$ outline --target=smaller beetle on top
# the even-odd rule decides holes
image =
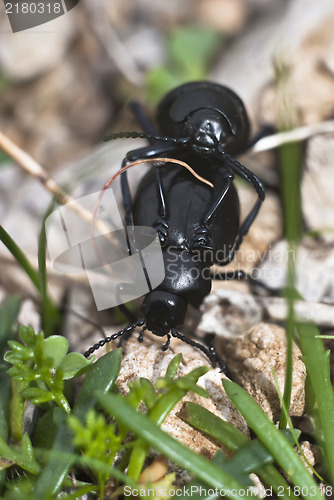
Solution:
[[[165,156],[186,162],[200,176],[212,183],[212,188],[196,179],[186,170],[177,168],[172,164],[153,166],[143,178],[133,200],[129,187],[126,170],[121,176],[122,193],[125,211],[125,226],[150,226],[156,229],[161,243],[165,267],[165,279],[158,287],[147,294],[142,305],[143,318],[137,321],[124,304],[120,307],[131,323],[128,327],[97,343],[84,354],[88,356],[107,342],[123,336],[127,336],[138,326],[143,326],[139,336],[140,341],[146,328],[159,336],[168,335],[163,349],[167,349],[171,335],[198,348],[207,355],[213,365],[218,361],[223,370],[224,365],[211,345],[206,347],[177,332],[183,324],[188,303],[197,308],[211,289],[210,265],[214,264],[225,265],[231,261],[255,218],[265,197],[264,189],[260,179],[233,157],[245,151],[259,139],[261,134],[250,141],[250,129],[248,117],[242,101],[232,90],[219,84],[208,82],[191,82],[180,86],[167,94],[159,104],[157,114],[158,134],[136,103],[132,107],[145,133],[133,132],[114,134],[104,140],[141,137],[149,140],[149,146],[131,151],[124,158],[122,168],[131,162]],[[233,184],[234,174],[240,176],[252,185],[257,194],[257,200],[243,222],[239,225],[239,200]],[[219,279],[231,279],[245,277],[242,272],[221,274]]]
[[[214,154],[218,145],[227,153],[236,154],[245,147],[249,138],[250,129],[248,117],[242,101],[233,91],[224,86],[208,82],[191,82],[181,86],[166,95],[158,107],[157,119],[161,133],[167,136],[178,138],[189,138],[187,144],[196,152],[202,154]]]

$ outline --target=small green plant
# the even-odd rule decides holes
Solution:
[[[72,443],[72,432],[68,426],[66,416],[70,413],[83,419],[88,412],[97,403],[94,394],[96,387],[106,391],[113,385],[119,371],[121,354],[110,353],[94,365],[79,353],[67,353],[68,343],[64,337],[52,336],[46,339],[41,331],[37,336],[31,327],[20,327],[20,335],[23,343],[11,340],[9,345],[13,348],[4,355],[5,362],[13,365],[5,374],[3,370],[0,374],[8,384],[8,379],[12,379],[12,396],[7,392],[7,403],[11,399],[10,412],[8,403],[7,410],[2,400],[0,407],[0,416],[2,425],[0,439],[0,489],[6,492],[5,498],[14,498],[19,491],[33,494],[35,499],[41,490],[40,498],[54,498],[54,492],[59,490],[64,483],[66,487],[68,473],[72,464],[79,460],[79,456],[74,454],[74,447]],[[64,381],[68,381],[88,370],[87,375],[72,409],[65,395]],[[27,398],[39,409],[39,417],[29,435],[23,432],[24,411]],[[6,480],[4,471],[12,467],[16,472],[10,474],[17,479]],[[24,488],[20,478],[22,469],[25,471]],[[54,450],[47,459],[46,450]],[[89,483],[88,490],[94,490],[94,486]],[[100,376],[105,377],[100,382]],[[87,488],[87,484],[80,489]]]
[[[2,364],[1,379],[1,423],[0,448],[1,464],[0,469],[4,470],[16,464],[22,469],[34,475],[38,474],[41,468],[36,459],[33,447],[29,435],[23,432],[24,412],[26,400],[30,399],[34,404],[39,404],[53,401],[66,411],[70,408],[63,391],[65,379],[70,379],[82,372],[91,363],[82,356],[76,353],[67,354],[68,344],[66,338],[56,336],[45,339],[41,331],[37,336],[32,327],[21,326],[19,330],[22,343],[15,340],[7,340],[12,349],[6,352],[3,358],[6,363],[14,365],[5,372],[6,365]],[[1,339],[13,337],[12,331],[16,321],[20,303],[16,298],[10,298],[2,306],[0,312],[0,321]],[[12,445],[7,443],[9,436],[13,441]],[[11,381],[11,396],[10,393],[10,379]],[[2,342],[2,351],[4,346]]]
[[[86,368],[90,365],[90,362],[79,353],[67,353],[69,345],[67,339],[61,336],[52,336],[46,339],[42,331],[36,335],[32,327],[20,326],[19,335],[23,343],[13,340],[8,342],[12,350],[8,351],[4,356],[4,360],[13,365],[8,371],[14,384],[19,383],[20,398],[24,400],[29,399],[32,403],[36,405],[53,401],[68,414],[70,411],[70,406],[64,394],[64,381],[71,379],[83,373]]]
[[[84,459],[95,459],[100,461],[111,467],[114,462],[115,457],[121,448],[122,440],[122,436],[116,433],[116,428],[114,423],[107,423],[105,418],[101,413],[97,413],[95,409],[91,408],[87,413],[86,418],[83,424],[79,418],[73,415],[69,416],[69,426],[74,433],[74,437],[73,442],[76,448],[80,450]],[[96,473],[98,483],[101,496],[103,497],[104,485],[110,476],[110,473],[98,467]]]

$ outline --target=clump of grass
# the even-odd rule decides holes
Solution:
[[[58,326],[60,321],[60,316],[56,306],[48,293],[47,284],[46,261],[45,257],[46,251],[46,241],[44,224],[43,223],[40,235],[38,253],[39,271],[36,271],[29,261],[24,253],[8,233],[3,226],[0,225],[0,241],[5,245],[19,265],[27,275],[37,290],[40,294],[42,306],[42,321],[46,334],[51,334],[52,329]]]

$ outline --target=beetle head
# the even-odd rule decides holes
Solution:
[[[159,336],[165,336],[172,328],[176,328],[182,326],[184,322],[187,306],[186,301],[181,297],[172,293],[154,290],[146,295],[142,305],[142,311],[145,316],[147,328],[155,334]]]
[[[229,124],[223,114],[216,110],[205,108],[192,112],[187,118],[184,125],[184,135],[190,137],[189,143],[197,154],[209,154],[215,151],[219,143],[224,149],[228,149],[228,144],[234,141],[234,135]]]

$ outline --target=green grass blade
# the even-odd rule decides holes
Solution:
[[[265,489],[266,496],[271,498],[273,493],[276,493],[278,497],[283,500],[297,500],[298,498],[293,493],[288,484],[274,466],[269,465],[261,468],[261,474],[258,474],[263,483],[268,486]],[[220,493],[216,494],[212,489],[208,489],[202,482],[194,481],[185,486],[185,494],[177,497],[180,500],[184,500],[190,496],[191,496],[192,500],[213,500],[221,497]],[[252,498],[256,497],[254,492],[251,497]]]
[[[251,443],[244,434],[229,423],[224,421],[206,409],[195,403],[190,402],[186,402],[179,415],[183,419],[191,425],[204,432],[229,449],[235,451],[246,445]],[[296,497],[291,493],[284,493],[284,491],[288,492],[288,484],[274,466],[269,464],[261,467],[256,471],[260,478],[277,494],[283,499],[287,500],[291,500]],[[243,468],[242,465],[237,467]]]
[[[301,230],[300,188],[302,158],[300,144],[296,143],[284,144],[280,149],[281,179],[283,198],[284,231],[288,244],[287,281],[286,286],[288,291],[287,296],[288,312],[286,324],[287,345],[286,358],[286,364],[285,385],[283,398],[286,408],[290,408],[290,403],[292,386],[293,368],[293,344],[295,329],[294,304],[294,296],[291,291],[295,285],[295,266],[298,243],[300,238]],[[280,418],[280,427],[283,428],[287,426],[287,420],[283,411]]]
[[[11,380],[9,376],[5,371],[1,371],[0,374],[0,438],[7,442],[9,431],[10,400],[11,392]],[[2,494],[6,477],[6,470],[0,470],[0,495]]]
[[[172,384],[172,380],[176,373],[181,358],[178,354],[171,362],[166,373],[167,377],[166,383],[169,380],[172,385],[166,392],[162,394],[148,413],[148,417],[156,424],[160,426],[170,412],[181,399],[190,391],[192,391],[206,397],[207,393],[199,386],[195,385],[199,378],[209,370],[207,367],[199,367],[183,377],[179,378]],[[133,448],[129,462],[128,475],[136,481],[138,480],[148,451],[149,445],[138,439]]]
[[[289,426],[291,430],[292,441],[291,444],[295,444],[304,460],[308,466],[312,471],[312,473],[322,482],[326,482],[317,472],[310,463],[304,453],[298,440],[300,433],[300,431],[293,428],[293,425],[287,409],[285,406],[276,375],[273,370],[273,376],[277,393],[284,413]]]
[[[49,323],[51,319],[55,320],[58,316],[57,310],[47,293],[46,278],[45,250],[46,244],[45,230],[42,230],[40,239],[38,256],[39,260],[39,268],[40,272],[36,271],[22,251],[4,228],[0,225],[0,239],[10,252],[18,263],[28,276],[38,291],[41,295],[43,314],[43,322],[47,321],[47,331],[50,333]]]
[[[231,400],[260,440],[273,456],[278,464],[285,472],[296,487],[300,487],[302,491],[306,493],[301,496],[308,500],[322,500],[323,498],[319,491],[316,483],[307,470],[300,458],[282,434],[268,418],[260,407],[256,403],[247,392],[238,385],[230,381],[224,380],[223,385],[228,395]]]
[[[114,478],[119,482],[129,485],[132,489],[139,488],[136,482],[132,480],[120,470],[101,460],[90,457],[84,457],[77,453],[63,451],[57,450],[59,451],[53,451],[53,455],[56,460],[62,463],[70,463],[84,469],[89,468],[96,473],[101,472]],[[46,450],[41,448],[33,448],[41,462],[45,461],[47,454]],[[42,498],[52,498],[52,500],[58,498],[67,498],[62,490],[62,492],[55,496],[50,493],[46,493]],[[73,482],[69,476],[62,481],[65,486],[73,488]],[[91,484],[86,486],[90,492],[98,490],[98,486]],[[78,494],[74,497],[78,499]],[[37,499],[37,496],[33,497]]]
[[[83,421],[85,418],[87,411],[97,403],[95,394],[97,386],[101,392],[107,393],[112,388],[115,383],[119,373],[122,359],[122,349],[120,348],[107,353],[95,362],[91,369],[88,373],[81,388],[73,409],[73,414]]]
[[[18,296],[10,296],[1,303],[0,308],[0,350],[1,354],[8,349],[8,340],[13,340],[11,339],[17,338],[18,316],[21,306],[22,299]]]
[[[186,469],[210,487],[225,490],[227,495],[239,500],[244,497],[239,495],[238,491],[245,491],[244,486],[218,467],[206,459],[202,456],[197,454],[164,432],[149,419],[143,415],[138,413],[124,400],[114,395],[110,394],[104,395],[98,391],[97,396],[101,406],[130,429],[156,449],[175,462]]]
[[[283,398],[284,404],[288,409],[290,407],[292,387],[293,367],[293,346],[295,326],[294,299],[292,296],[288,296],[287,299],[288,312],[285,326],[286,328],[286,360],[285,381]],[[288,280],[290,283],[294,282],[295,271],[294,270],[294,265],[291,261],[291,257],[288,257]],[[287,421],[285,413],[281,411],[279,426],[282,429],[286,427]]]
[[[232,467],[240,471],[244,474],[248,474],[260,470],[264,466],[275,462],[274,458],[264,445],[260,443],[258,438],[248,441],[248,442],[239,449],[229,461],[229,467]],[[291,432],[287,429],[281,431],[285,437],[291,446],[294,442]]]
[[[295,496],[289,485],[278,470],[272,465],[268,465],[261,468],[258,474],[263,484],[267,485],[269,489],[270,494],[268,494],[268,497],[272,496],[270,491],[276,493],[277,497],[283,500],[296,500],[300,497]]]
[[[319,332],[316,326],[309,324],[297,324],[297,330],[299,335],[299,339],[303,355],[302,359],[306,366],[307,371],[317,403],[319,420],[321,425],[321,431],[322,436],[320,438],[322,443],[327,469],[332,486],[334,485],[334,393],[330,378],[329,351],[325,351],[322,340],[318,338]]]
[[[198,481],[194,481],[185,486],[184,493],[181,497],[177,497],[182,500],[190,496],[194,499],[198,499],[211,500],[221,497],[219,491],[208,487],[202,482]],[[230,463],[226,461],[224,455],[219,449],[211,462],[226,471],[226,467]],[[238,481],[238,476],[241,476],[241,480],[246,480],[245,485],[254,485],[248,476],[244,477],[242,473],[236,468],[232,468],[230,472]]]
[[[191,402],[186,402],[179,415],[180,417],[191,425],[204,432],[231,450],[236,451],[242,446],[245,445],[248,441],[247,437],[230,423],[226,422],[201,406]]]
[[[47,244],[46,236],[45,221],[52,211],[54,207],[53,201],[44,216],[41,229],[38,244],[38,262],[41,298],[42,306],[42,328],[46,336],[50,335],[55,332],[52,330],[59,324],[60,318],[59,311],[48,294],[46,260],[46,242]]]
[[[176,375],[178,369],[182,358],[182,354],[180,353],[179,353],[172,359],[167,368],[166,374],[163,378],[165,383],[169,383],[173,380]]]
[[[35,270],[19,247],[2,226],[0,226],[0,239],[11,253],[16,260],[29,277],[36,288],[40,292],[41,290],[39,274]]]
[[[301,145],[298,143],[289,143],[281,146],[280,150],[281,176],[281,180],[283,191],[283,208],[284,216],[285,236],[288,242],[296,244],[300,240],[301,230],[300,190],[302,157],[301,152]]]
[[[4,351],[8,350],[8,340],[11,340],[17,337],[17,319],[21,305],[21,298],[17,296],[12,296],[3,301],[3,302],[0,306],[0,348],[1,358],[0,363],[5,367],[10,367],[2,358]],[[0,436],[6,443],[9,435],[9,429],[11,398],[12,389],[11,388],[11,379],[7,372],[3,369],[0,370]],[[0,495],[2,494],[6,477],[6,470],[0,470]]]

